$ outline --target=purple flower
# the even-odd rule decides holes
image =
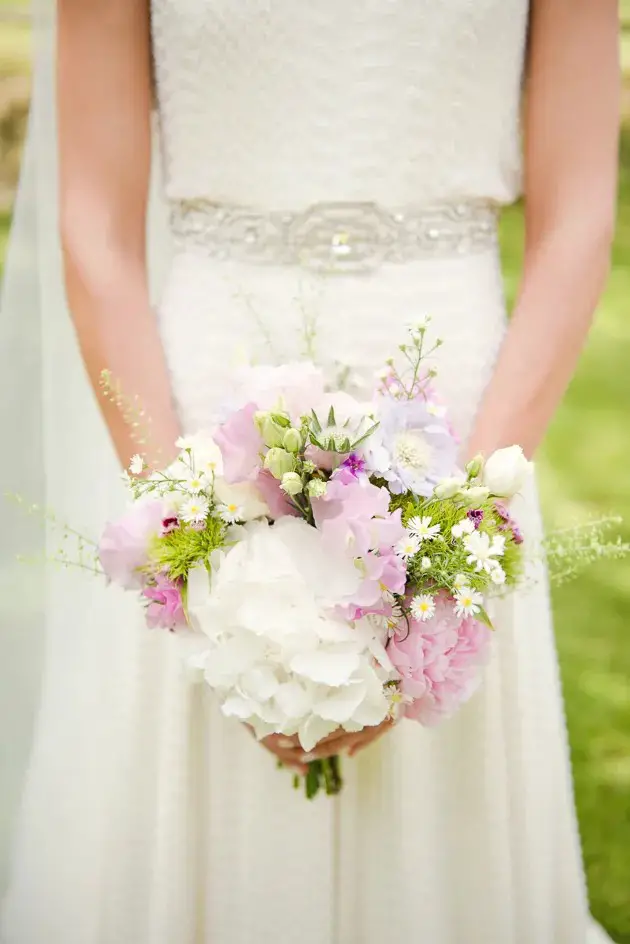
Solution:
[[[495,508],[500,518],[501,518],[506,522],[510,521],[510,516],[509,512],[507,508],[503,502],[495,501]]]
[[[147,624],[152,628],[163,628],[173,631],[178,627],[186,626],[186,620],[179,585],[163,574],[158,574],[154,584],[145,588],[143,592],[144,597],[151,601],[147,607],[146,616]]]
[[[514,541],[518,546],[523,543],[524,539],[523,535],[520,529],[515,524],[511,524],[511,528]]]
[[[170,533],[178,528],[180,523],[178,518],[175,516],[168,516],[162,519],[162,527],[161,534],[165,535]]]
[[[478,530],[483,520],[484,516],[483,510],[479,509],[472,509],[467,512],[467,516],[473,523],[476,530]]]
[[[512,534],[514,542],[518,545],[522,544],[524,540],[523,534],[512,517],[507,507],[504,503],[496,501],[495,504],[495,508],[497,513],[504,523],[499,526],[499,530],[504,532],[510,530]]]
[[[364,474],[366,469],[366,462],[363,458],[352,452],[342,463],[342,467],[348,469],[355,477],[359,477],[359,475]]]
[[[410,400],[398,400],[382,397],[379,401],[377,418],[380,425],[364,446],[368,469],[386,480],[392,493],[399,494],[408,491],[418,495],[428,497],[440,480],[453,474],[457,464],[457,443],[444,419],[431,413],[424,399]]]

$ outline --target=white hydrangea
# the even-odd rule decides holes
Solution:
[[[381,640],[375,638],[375,627],[364,620],[354,628],[334,614],[334,608],[347,602],[356,591],[362,576],[348,556],[323,545],[321,533],[301,519],[286,516],[270,527],[267,522],[250,523],[241,530],[242,540],[213,562],[212,577],[203,566],[190,573],[188,591],[189,614],[196,633],[190,662],[217,693],[223,713],[250,724],[260,738],[272,733],[297,735],[305,752],[340,726],[352,732],[382,722],[390,710],[383,683],[391,670]]]

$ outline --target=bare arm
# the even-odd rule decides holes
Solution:
[[[533,0],[531,42],[525,120],[526,245],[523,277],[514,314],[491,381],[484,396],[468,448],[469,455],[517,442],[531,455],[537,447],[573,373],[608,272],[610,249],[614,227],[619,113],[618,18],[616,0]]]
[[[151,146],[150,20],[148,0],[58,0],[58,91],[60,171],[60,223],[63,248],[67,296],[83,356],[92,384],[97,391],[102,369],[109,368],[128,396],[137,396],[152,420],[152,441],[148,451],[162,451],[164,461],[171,457],[178,429],[163,352],[149,300],[145,253],[145,229]],[[99,393],[99,400],[120,459],[126,466],[131,455],[139,450],[118,410]]]

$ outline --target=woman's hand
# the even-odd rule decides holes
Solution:
[[[368,727],[356,733],[349,733],[340,728],[318,743],[311,752],[305,752],[299,742],[297,736],[289,737],[282,735],[271,735],[261,741],[263,745],[280,760],[282,764],[296,770],[302,774],[306,774],[309,762],[325,759],[346,752],[351,757],[370,745],[393,727],[394,723],[392,719],[388,718],[378,726]]]

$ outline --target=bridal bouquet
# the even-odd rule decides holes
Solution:
[[[405,370],[388,361],[370,402],[362,403],[341,390],[326,390],[322,373],[311,364],[248,368],[238,375],[230,409],[216,428],[179,440],[180,457],[165,471],[148,471],[141,456],[134,457],[127,479],[134,499],[125,517],[108,525],[100,543],[100,562],[109,579],[141,594],[148,624],[176,633],[188,666],[214,690],[224,713],[249,725],[260,739],[272,733],[297,737],[306,752],[337,728],[353,733],[399,714],[430,726],[453,715],[478,687],[493,635],[485,601],[519,583],[523,570],[523,539],[506,503],[524,484],[531,468],[518,445],[472,460],[461,473],[457,467],[458,443],[434,388],[435,371],[426,368],[427,352],[427,323],[410,329],[408,342],[399,346]],[[330,793],[340,788],[337,760],[313,762],[307,781],[308,796],[324,785]]]

